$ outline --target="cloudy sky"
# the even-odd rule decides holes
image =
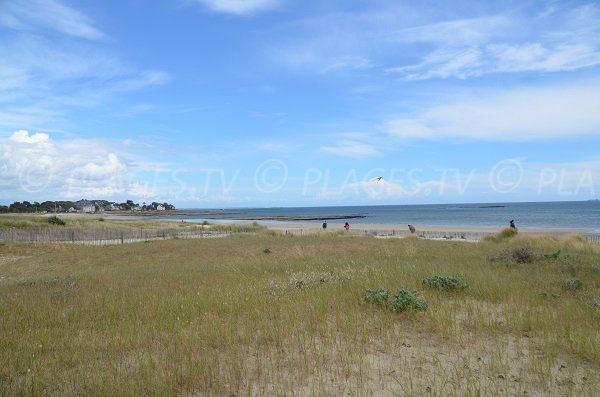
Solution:
[[[175,0],[163,3],[132,0],[0,0],[0,203],[54,199],[96,199],[174,202],[178,207],[292,206],[583,200],[600,197],[600,4],[592,1],[448,1]]]

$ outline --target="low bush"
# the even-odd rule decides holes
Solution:
[[[498,242],[500,242],[513,237],[517,235],[518,233],[519,232],[515,229],[511,228],[505,228],[499,233],[495,235],[489,235],[484,238],[485,241]]]
[[[66,225],[66,222],[62,219],[54,215],[48,218],[48,223],[52,225],[58,225],[62,226]]]
[[[411,310],[416,311],[427,311],[428,303],[415,292],[411,293],[402,288],[400,288],[397,295],[394,296],[390,302],[389,306],[392,311],[397,312],[407,311]]]
[[[429,287],[441,290],[451,291],[455,291],[464,289],[468,287],[468,285],[461,277],[457,276],[443,276],[435,275],[430,277],[423,279],[423,284]]]
[[[383,306],[387,305],[390,293],[387,288],[379,288],[376,290],[367,290],[364,295],[364,300],[368,303],[375,304],[379,306]]]
[[[513,259],[518,263],[531,263],[540,257],[530,245],[526,245],[513,249],[512,254]]]
[[[528,245],[523,245],[513,248],[508,248],[503,250],[496,254],[489,257],[489,260],[493,262],[503,262],[509,264],[520,263],[518,264],[531,263],[543,259],[543,255],[536,251],[532,246]]]
[[[572,291],[580,290],[583,286],[583,283],[578,279],[570,279],[565,282],[564,287],[565,290]]]
[[[399,289],[398,294],[390,298],[390,293],[388,289],[383,287],[376,290],[367,290],[364,295],[364,300],[368,303],[374,304],[381,307],[386,307],[393,312],[414,311],[423,311],[427,310],[428,305],[427,301],[420,297],[416,291],[412,293],[402,288]]]

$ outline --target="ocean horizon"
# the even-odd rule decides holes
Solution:
[[[298,207],[226,208],[222,214],[200,214],[207,209],[186,209],[190,212],[199,211],[198,215],[192,214],[168,217],[173,220],[183,220],[189,222],[227,222],[248,220],[264,217],[321,217],[333,216],[342,218],[327,221],[333,224],[348,222],[356,224],[398,224],[404,227],[408,224],[459,227],[508,227],[510,220],[514,219],[519,228],[543,228],[573,230],[600,233],[600,201],[596,200],[589,201],[482,203],[442,204],[333,206]],[[279,222],[264,220],[265,224]],[[301,222],[320,222],[322,221],[303,221]]]

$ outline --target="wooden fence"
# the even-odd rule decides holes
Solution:
[[[154,240],[179,239],[191,239],[221,237],[228,236],[231,232],[225,231],[214,232],[216,231],[200,230],[194,231],[175,229],[128,229],[124,230],[104,229],[85,229],[56,227],[58,228],[22,228],[0,229],[0,241],[32,243],[55,242],[94,245],[112,245]]]
[[[195,231],[169,228],[165,229],[128,229],[124,230],[106,229],[94,229],[57,227],[55,228],[20,228],[0,229],[0,241],[9,242],[24,242],[28,243],[41,242],[53,242],[72,243],[92,245],[113,245],[153,240],[210,238],[227,236],[232,233],[228,231],[194,230]],[[420,237],[432,239],[462,240],[469,241],[480,241],[486,236],[494,233],[478,232],[432,231],[418,231],[414,235]],[[412,234],[407,230],[367,230],[359,233],[369,236],[380,237],[402,237]],[[310,230],[296,229],[286,231],[285,234],[292,234],[301,235],[319,232],[320,229]],[[588,234],[583,236],[588,241],[595,244],[600,244],[600,234]]]
[[[587,241],[592,242],[590,243],[600,244],[600,234],[594,234],[592,235],[587,235],[583,237],[585,237]]]
[[[413,234],[415,236],[431,239],[463,240],[472,241],[480,241],[488,235],[494,235],[497,233],[481,232],[467,232],[445,231],[428,231],[419,231]],[[372,231],[364,231],[364,234],[377,237],[383,237],[406,236],[412,234],[407,230],[378,231],[374,230]],[[591,243],[600,244],[600,234],[585,234],[581,236]]]

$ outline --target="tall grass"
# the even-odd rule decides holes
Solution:
[[[302,237],[257,233],[207,240],[175,240],[107,247],[7,244],[0,246],[0,257],[13,258],[0,264],[0,395],[369,395],[373,394],[410,395],[496,395],[511,394],[592,395],[600,385],[600,301],[600,249],[575,239],[517,237],[499,243],[485,242],[478,244],[401,239],[385,240],[322,234]],[[428,311],[395,313],[364,302],[364,292],[384,286],[395,292],[400,287],[419,292],[429,303]],[[454,293],[424,287],[422,280],[437,274],[461,274],[470,287]],[[524,243],[543,255],[530,263],[496,260],[501,252],[520,248]],[[583,282],[581,289],[565,290],[564,284],[575,277]],[[550,259],[542,254],[561,250],[559,257]]]

